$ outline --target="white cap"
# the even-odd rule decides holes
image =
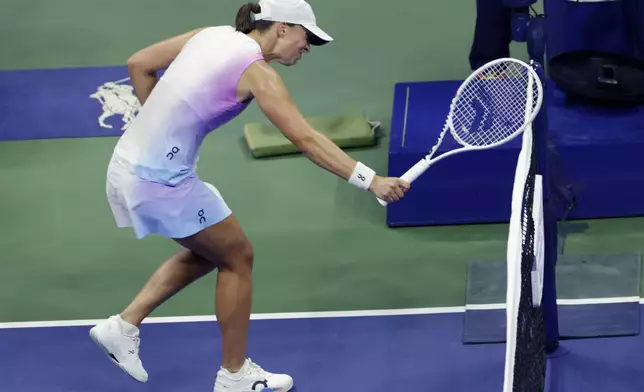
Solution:
[[[261,8],[261,12],[254,15],[255,20],[263,20],[297,24],[302,26],[312,34],[310,41],[311,45],[317,46],[324,45],[334,39],[317,26],[315,16],[311,6],[305,0],[259,0],[259,4]]]

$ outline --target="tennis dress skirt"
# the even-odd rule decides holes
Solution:
[[[108,166],[106,186],[107,198],[118,227],[130,227],[134,229],[137,238],[142,238],[149,234],[157,234],[172,238],[185,238],[198,232],[225,219],[232,213],[218,190],[212,185],[202,181],[197,177],[189,177],[175,186],[171,186],[145,180],[129,172],[124,166],[112,160]]]

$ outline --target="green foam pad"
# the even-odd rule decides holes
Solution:
[[[307,121],[318,131],[328,137],[341,148],[374,146],[376,142],[375,130],[381,123],[369,121],[362,113],[353,112],[336,115],[306,117]],[[298,153],[297,147],[285,137],[275,125],[268,123],[250,123],[245,125],[244,134],[248,146],[255,158],[259,158]]]

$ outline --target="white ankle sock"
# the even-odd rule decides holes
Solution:
[[[136,326],[122,319],[118,313],[115,317],[120,326],[122,333],[128,336],[134,336],[138,334],[139,330]]]
[[[242,374],[242,370],[244,370],[247,364],[248,360],[247,358],[242,365],[242,367],[238,369],[239,370],[233,372],[229,370],[222,367],[222,369],[226,371],[228,374],[233,375],[237,375]]]

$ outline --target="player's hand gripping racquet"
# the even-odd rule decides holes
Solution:
[[[442,159],[460,152],[489,149],[506,143],[518,136],[533,122],[541,107],[543,87],[539,77],[532,67],[522,61],[511,58],[502,58],[490,62],[477,69],[463,82],[452,100],[449,113],[442,131],[436,143],[427,155],[400,177],[411,184],[432,165]],[[439,156],[433,157],[448,130],[461,147],[447,151]],[[377,199],[384,206],[388,204],[385,200]]]

